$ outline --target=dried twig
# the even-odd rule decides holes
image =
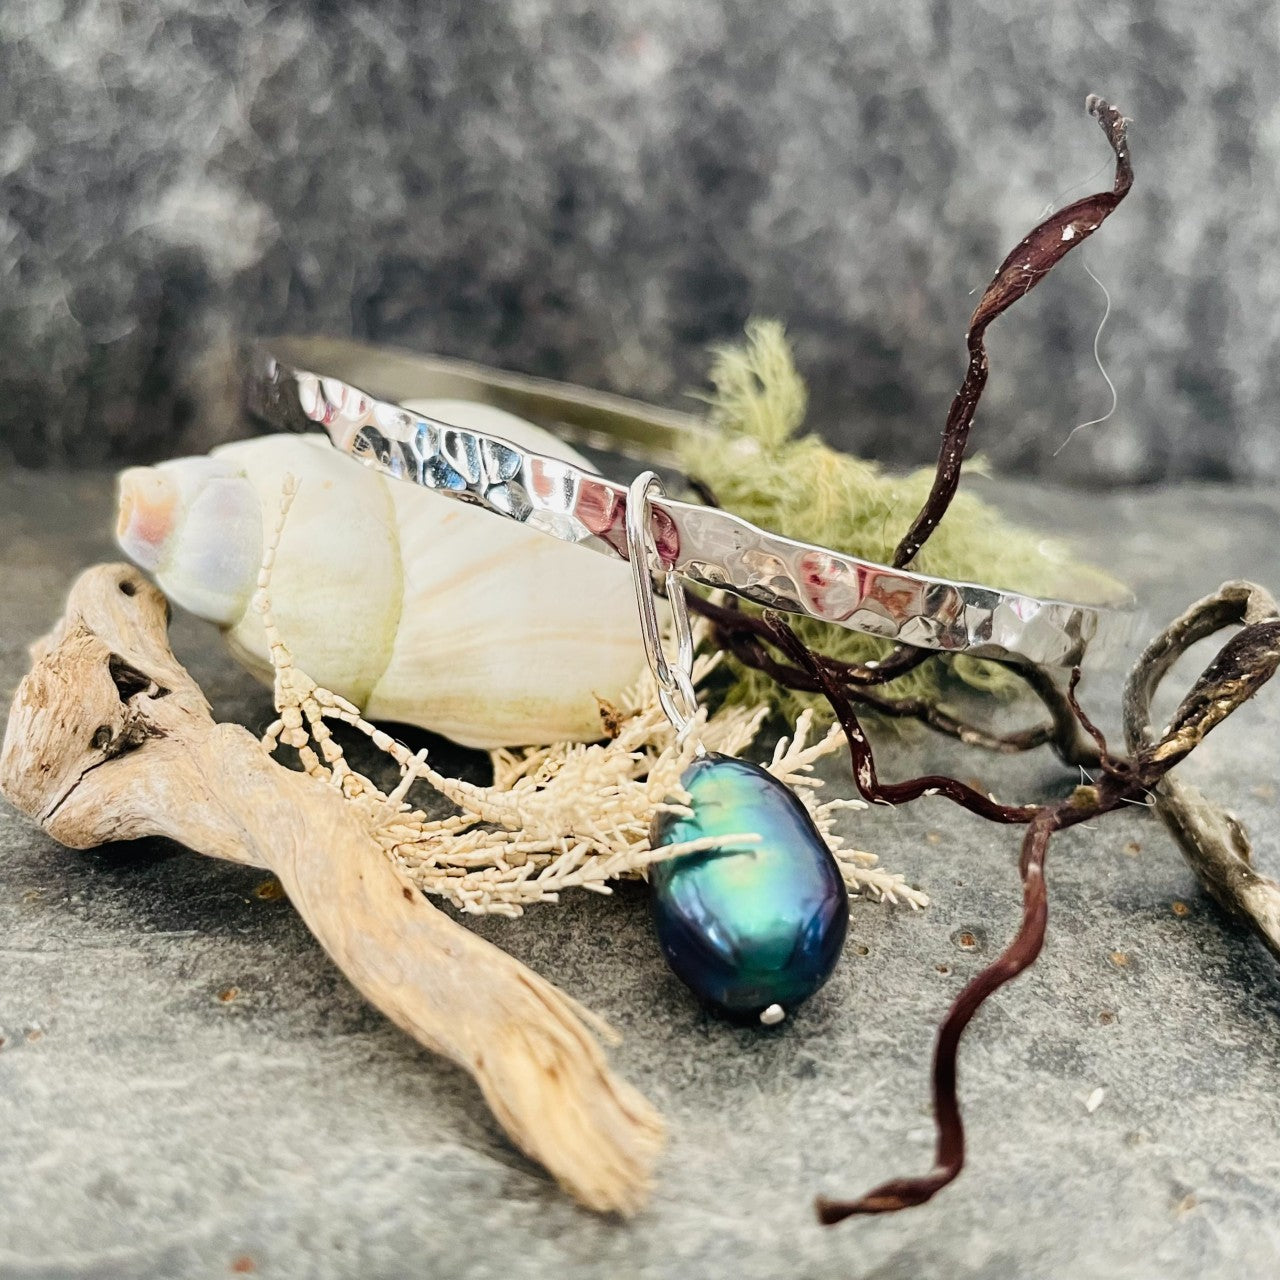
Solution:
[[[1139,661],[1125,690],[1124,721],[1127,748],[1134,754],[1151,741],[1150,706],[1154,690],[1180,655],[1195,643],[1223,627],[1243,623],[1247,628],[1223,652],[1219,661],[1231,662],[1249,688],[1237,691],[1244,698],[1273,671],[1280,656],[1280,611],[1270,594],[1251,583],[1227,583],[1214,595],[1197,603],[1152,643]],[[1246,832],[1232,815],[1176,776],[1164,776],[1153,789],[1154,805],[1206,889],[1228,912],[1248,924],[1275,956],[1280,959],[1280,884],[1252,869],[1252,849]],[[1204,733],[1203,720],[1192,718],[1177,736],[1177,750],[1188,749],[1187,726]],[[1220,695],[1220,684],[1197,693],[1193,707],[1203,706],[1206,698]]]

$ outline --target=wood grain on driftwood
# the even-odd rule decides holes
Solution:
[[[513,1143],[548,1169],[568,1192],[592,1209],[630,1213],[642,1206],[662,1140],[662,1120],[641,1095],[610,1072],[601,1047],[566,995],[499,949],[478,938],[432,906],[384,855],[351,805],[333,787],[276,763],[244,727],[214,721],[203,693],[168,647],[166,599],[138,571],[122,564],[89,569],[73,586],[62,621],[32,649],[33,667],[17,689],[0,755],[0,790],[64,846],[80,849],[148,836],[168,837],[204,854],[271,870],[313,933],[355,986],[399,1027],[471,1073]]]

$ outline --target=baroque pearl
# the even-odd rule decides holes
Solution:
[[[757,834],[759,843],[734,842],[655,863],[651,868],[652,912],[660,945],[673,971],[708,1005],[729,1017],[758,1019],[777,1005],[788,1012],[826,982],[839,957],[848,926],[848,895],[838,865],[799,797],[764,769],[748,761],[712,753],[694,762],[680,780],[690,797],[691,815],[660,811],[653,821],[650,840],[654,848],[706,837]]]

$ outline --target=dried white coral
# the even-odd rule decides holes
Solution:
[[[274,697],[279,716],[263,737],[269,751],[282,744],[295,748],[306,771],[335,785],[362,812],[378,842],[424,892],[444,897],[466,913],[520,916],[528,903],[557,902],[563,889],[580,888],[607,894],[612,880],[640,875],[651,862],[708,847],[706,840],[651,850],[647,837],[654,813],[687,800],[678,783],[700,740],[707,750],[739,755],[754,741],[768,708],[728,706],[711,715],[700,710],[694,732],[682,745],[660,707],[653,678],[645,674],[619,707],[601,707],[604,741],[491,752],[493,783],[487,787],[448,777],[362,717],[357,706],[323,688],[298,669],[272,615],[269,584],[278,534],[266,547],[253,604],[262,617],[275,674]],[[928,896],[878,865],[876,855],[848,848],[834,827],[839,810],[866,808],[861,799],[818,799],[824,781],[813,776],[814,763],[844,746],[838,727],[811,743],[812,713],[801,714],[792,737],[778,741],[767,770],[793,789],[807,807],[839,863],[850,892],[917,908],[927,905]],[[388,794],[350,766],[328,725],[336,719],[361,731],[401,766],[401,782]],[[455,814],[433,819],[407,800],[412,786],[425,782],[456,806]],[[719,663],[719,653],[699,655],[693,677],[699,683]],[[297,486],[289,481],[282,500],[281,526]]]

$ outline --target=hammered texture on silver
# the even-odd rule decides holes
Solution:
[[[1133,611],[1047,600],[975,584],[952,582],[877,564],[770,533],[722,510],[657,497],[651,501],[654,539],[663,563],[694,582],[732,592],[761,605],[816,618],[921,648],[1054,666],[1099,665],[1127,643],[1136,620]],[[340,380],[291,368],[264,352],[257,357],[250,374],[249,407],[273,426],[293,430],[323,427],[336,447],[374,469],[531,526],[548,535],[626,560],[626,487],[577,466],[520,449],[506,441],[439,422],[378,399]]]

